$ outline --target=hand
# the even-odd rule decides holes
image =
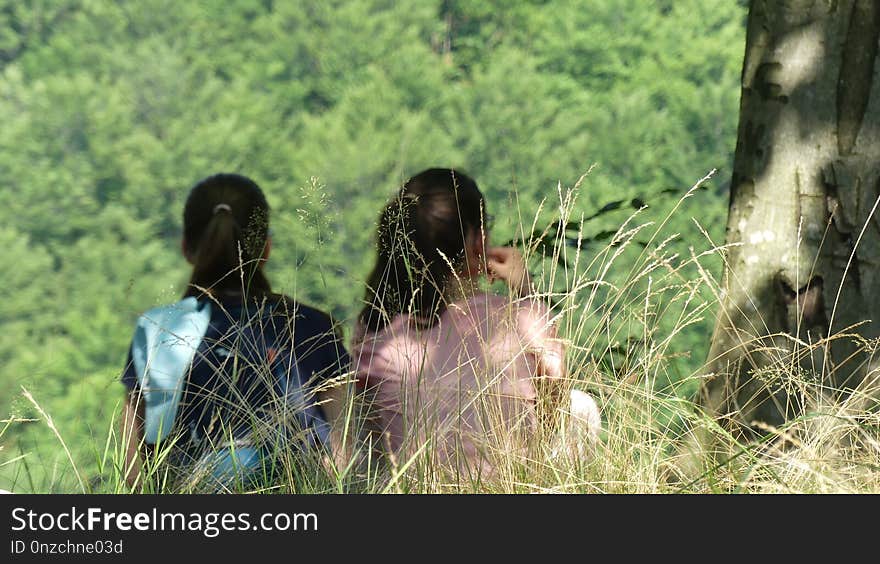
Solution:
[[[517,249],[510,247],[491,247],[486,252],[486,260],[489,280],[493,281],[497,279],[504,280],[512,291],[519,297],[526,295],[531,292],[531,282],[524,258]]]

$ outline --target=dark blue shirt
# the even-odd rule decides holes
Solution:
[[[251,299],[246,307],[241,297],[205,298],[211,305],[210,321],[204,337],[197,349],[184,384],[176,417],[174,433],[184,445],[220,444],[256,435],[265,442],[267,432],[285,435],[286,439],[305,430],[307,435],[323,439],[322,433],[313,433],[319,427],[326,428],[326,420],[320,406],[315,405],[314,390],[327,380],[348,371],[350,359],[329,316],[313,308],[300,304],[285,296],[272,295],[264,299]],[[128,361],[121,380],[129,390],[137,390],[139,385],[130,347]]]

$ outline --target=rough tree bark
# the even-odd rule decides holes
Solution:
[[[880,219],[874,208],[880,193],[880,92],[876,59],[880,34],[880,3],[876,0],[752,0],[749,10],[737,145],[735,154],[727,232],[728,251],[722,301],[709,358],[710,375],[703,389],[703,406],[745,434],[756,420],[775,426],[797,414],[818,397],[847,393],[874,374],[872,355],[880,329]]]

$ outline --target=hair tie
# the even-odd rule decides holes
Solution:
[[[219,211],[224,210],[231,213],[232,209],[229,205],[224,203],[221,203],[216,205],[213,209],[213,215],[216,215]]]

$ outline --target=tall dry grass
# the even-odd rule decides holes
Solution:
[[[880,423],[876,405],[878,373],[875,369],[856,392],[837,398],[821,387],[820,379],[790,359],[813,354],[831,339],[854,337],[836,334],[813,344],[797,341],[766,369],[774,371],[772,380],[796,389],[805,406],[803,414],[780,427],[762,427],[758,439],[744,443],[694,404],[695,392],[707,375],[705,366],[680,374],[680,357],[689,353],[682,339],[700,327],[705,332],[715,314],[721,289],[716,270],[724,250],[707,239],[684,242],[668,229],[672,217],[697,215],[689,204],[708,176],[686,191],[664,217],[654,218],[641,206],[620,222],[618,229],[601,238],[591,234],[591,216],[580,215],[577,200],[586,176],[568,190],[562,187],[529,219],[517,214],[517,237],[532,268],[536,299],[550,303],[555,324],[567,350],[562,399],[588,392],[595,398],[601,412],[601,431],[592,439],[567,400],[553,406],[555,426],[537,429],[529,441],[513,443],[502,433],[494,433],[486,447],[493,471],[472,473],[437,458],[432,433],[451,433],[446,421],[422,434],[405,456],[387,452],[381,433],[370,432],[368,398],[354,391],[351,372],[323,385],[336,389],[336,401],[343,403],[332,450],[294,449],[286,439],[273,442],[273,455],[260,480],[219,485],[200,475],[195,467],[175,472],[165,463],[175,450],[170,442],[145,459],[141,482],[135,489],[125,483],[124,450],[127,439],[113,420],[103,444],[94,446],[104,480],[101,491],[228,491],[302,493],[779,493],[880,492]],[[253,416],[255,435],[272,438],[293,419],[279,406],[278,417]],[[489,396],[475,399],[470,406],[496,431],[506,424]],[[692,449],[694,433],[710,436],[726,455],[720,458]],[[540,221],[552,207],[558,221],[542,230]],[[92,491],[91,483],[80,480],[75,491]],[[59,445],[82,439],[57,434]],[[485,388],[488,394],[494,384],[489,374]],[[42,413],[43,423],[52,425],[49,414]],[[267,367],[253,367],[270,378]]]

